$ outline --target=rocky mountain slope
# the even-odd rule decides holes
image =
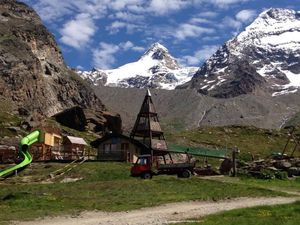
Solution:
[[[269,96],[241,95],[237,97],[224,99],[220,98],[216,98],[200,94],[194,89],[165,90],[155,89],[151,89],[152,97],[164,129],[177,130],[189,128],[194,128],[204,126],[215,126],[238,125],[254,126],[262,128],[280,128],[300,110],[299,100],[300,98],[300,93],[293,93],[289,95],[282,95],[273,97]],[[125,132],[131,130],[142,103],[146,90],[144,89],[128,88],[106,87],[99,88],[95,87],[96,94],[101,98],[106,106],[110,109],[121,114]]]
[[[298,91],[300,86],[300,12],[286,9],[270,9],[260,14],[242,33],[227,42],[210,58],[203,65],[194,76],[191,80],[178,88],[193,88],[201,93],[216,97],[227,98],[249,93],[260,94],[270,94],[274,96],[291,93]]]
[[[51,116],[68,108],[75,106],[92,109],[100,115],[106,108],[87,83],[82,80],[78,75],[69,69],[65,64],[60,51],[52,35],[47,30],[34,10],[22,3],[12,0],[1,0],[0,5],[0,102],[5,102],[10,105],[13,114],[20,115],[30,120],[39,120],[43,118]]]
[[[182,84],[190,80],[198,68],[192,67],[188,67],[184,68],[180,66],[173,56],[170,55],[169,51],[165,47],[158,43],[154,43],[143,55],[138,61],[126,64],[116,69],[108,70],[95,69],[92,71],[78,71],[78,74],[83,78],[98,86],[99,84],[107,86],[120,87],[150,88],[167,89],[174,89],[178,85]]]

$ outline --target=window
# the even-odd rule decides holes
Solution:
[[[117,144],[104,144],[104,154],[110,154],[117,151]]]
[[[137,164],[142,165],[147,165],[147,158],[139,158],[137,162]]]

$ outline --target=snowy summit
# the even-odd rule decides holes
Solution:
[[[266,92],[274,96],[291,93],[298,91],[300,87],[300,12],[287,9],[272,8],[263,12],[242,32],[234,38],[225,43],[213,56],[208,59],[195,75],[191,81],[180,88],[196,88],[199,92],[216,97],[233,97],[242,94],[262,92]]]
[[[126,64],[118,68],[109,70],[94,69],[93,71],[78,71],[78,74],[83,78],[91,82],[95,85],[102,85],[116,87],[122,87],[149,88],[170,89],[174,89],[178,85],[180,85],[190,80],[197,70],[197,67],[181,67],[177,62],[175,58],[171,56],[167,48],[158,43],[154,43],[142,56],[138,61]]]

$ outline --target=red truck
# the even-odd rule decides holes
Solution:
[[[140,155],[137,160],[135,164],[132,166],[131,171],[131,176],[136,177],[140,177],[143,179],[151,179],[153,175],[167,174],[168,175],[176,175],[181,178],[188,178],[193,174],[195,166],[195,162],[190,162],[190,160],[186,163],[171,163],[166,163],[166,161],[164,158],[164,164],[159,164],[159,161],[155,161],[153,164],[153,157],[150,155]]]

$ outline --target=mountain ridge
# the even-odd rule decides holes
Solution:
[[[196,72],[197,68],[195,67],[181,67],[173,56],[169,53],[168,49],[159,43],[157,42],[150,46],[150,48],[135,62],[128,63],[115,69],[107,70],[95,69],[91,71],[78,71],[78,74],[84,79],[95,85],[100,85],[116,87],[124,87],[147,88],[170,89],[174,89],[176,86],[184,83],[191,79],[192,75]]]
[[[258,93],[265,93],[273,96],[298,92],[300,84],[300,13],[294,10],[284,9],[272,8],[263,12],[242,32],[219,48],[199,69],[190,81],[177,88],[195,88],[201,93],[216,97],[226,98],[237,96],[241,94]],[[249,79],[244,82],[239,82],[240,74],[245,74]],[[242,69],[239,65],[243,65]]]

